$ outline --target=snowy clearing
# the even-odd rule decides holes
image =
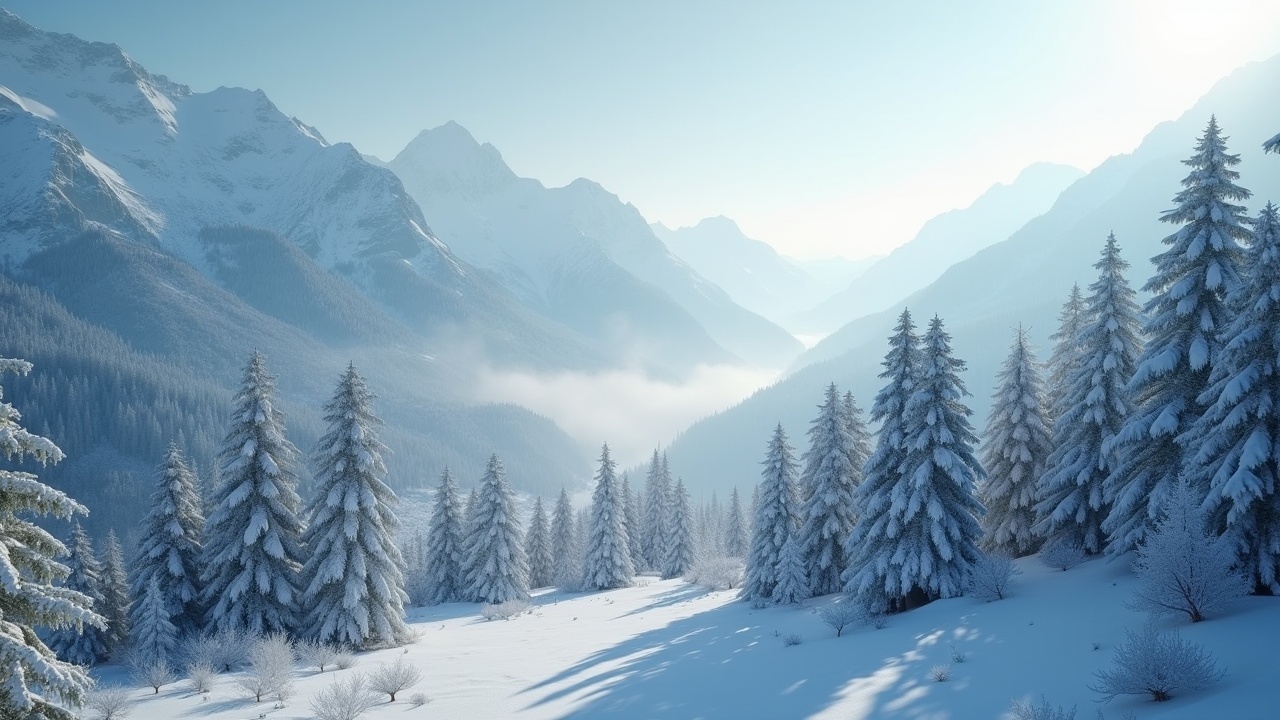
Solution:
[[[312,717],[308,698],[346,674],[370,671],[401,656],[424,670],[424,680],[389,703],[381,701],[363,718],[655,718],[999,718],[1015,698],[1046,699],[1053,705],[1077,706],[1080,720],[1094,719],[1096,695],[1088,690],[1094,671],[1108,667],[1126,628],[1140,627],[1145,616],[1124,608],[1134,581],[1123,562],[1091,561],[1065,572],[1047,569],[1033,558],[1017,562],[1023,571],[1007,600],[985,603],[969,598],[945,600],[890,618],[888,627],[847,629],[840,638],[818,618],[816,610],[838,596],[817,599],[805,607],[753,609],[732,591],[710,592],[678,580],[661,581],[639,578],[636,587],[592,594],[536,594],[530,613],[508,620],[483,621],[477,604],[459,603],[410,610],[409,619],[421,640],[407,648],[362,654],[352,670],[295,671],[296,693],[282,708],[269,701],[254,704],[236,684],[236,675],[220,675],[206,701],[191,691],[185,678],[152,696],[150,688],[133,688],[134,718],[287,719]],[[1212,688],[1157,704],[1143,698],[1123,697],[1101,706],[1107,718],[1121,718],[1131,711],[1140,719],[1263,718],[1273,713],[1275,668],[1280,665],[1280,646],[1258,641],[1263,627],[1280,628],[1280,598],[1248,597],[1229,615],[1194,625],[1172,619],[1163,623],[1212,652],[1227,677]],[[104,684],[129,682],[124,668],[104,665],[93,673]],[[935,683],[932,670],[950,664],[950,679]],[[411,698],[421,692],[431,701],[416,708]],[[800,635],[800,645],[786,646],[788,635]]]

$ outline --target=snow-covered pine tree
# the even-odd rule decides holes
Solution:
[[[1078,340],[1087,320],[1084,297],[1078,283],[1072,285],[1068,299],[1059,314],[1059,328],[1049,337],[1055,344],[1047,365],[1048,387],[1045,401],[1051,428],[1056,418],[1065,412],[1064,398],[1070,379],[1082,355]]]
[[[554,581],[554,561],[549,526],[540,495],[535,500],[525,544],[529,567],[530,588],[538,588],[552,585]]]
[[[354,366],[350,364],[340,379],[333,396],[324,407],[327,433],[318,440],[312,455],[316,492],[306,511],[310,521],[302,537],[309,556],[300,573],[303,635],[318,641],[364,648],[404,644],[411,635],[404,621],[404,606],[409,600],[404,588],[405,562],[394,540],[398,522],[394,510],[399,500],[385,481],[387,470],[381,454],[387,449],[376,435],[383,422],[375,415],[372,404],[375,398]]]
[[[102,567],[96,557],[90,540],[79,523],[75,522],[72,529],[71,551],[66,564],[70,571],[63,586],[90,598],[96,611],[105,604],[102,589]],[[54,631],[49,640],[49,646],[63,661],[89,667],[107,656],[107,628],[86,624],[81,626],[66,626]]]
[[[905,458],[903,419],[906,405],[914,390],[920,359],[919,341],[909,310],[904,309],[889,341],[890,348],[882,362],[883,371],[878,376],[887,382],[876,395],[870,413],[871,421],[880,423],[875,449],[864,465],[862,482],[855,491],[854,500],[859,516],[846,542],[846,557],[849,564],[842,576],[845,593],[851,597],[863,595],[875,589],[870,586],[871,578],[860,574],[875,557],[876,548],[865,545],[866,538],[880,538],[886,531],[891,500],[902,475],[901,465]],[[887,608],[873,607],[868,602],[868,611],[881,612]]]
[[[582,559],[576,544],[574,523],[575,515],[566,489],[562,488],[553,515],[551,529],[552,547],[555,560],[555,570],[554,581],[556,586],[563,590],[577,590],[581,588],[582,570]]]
[[[783,427],[778,423],[769,442],[755,505],[755,516],[752,524],[750,552],[747,559],[744,584],[740,594],[743,599],[757,603],[771,602],[779,580],[778,572],[784,549],[792,535],[798,532],[798,504],[796,493],[797,462]]]
[[[447,466],[442,473],[440,487],[436,494],[434,508],[429,523],[424,552],[424,561],[427,571],[427,604],[435,604],[460,601],[465,597],[464,584],[464,539],[465,509],[456,483]]]
[[[264,355],[254,351],[245,368],[241,389],[236,393],[229,431],[219,452],[220,482],[214,494],[214,510],[207,519],[201,579],[203,586],[202,604],[207,608],[206,629],[216,631],[246,630],[254,633],[289,632],[298,625],[297,573],[301,565],[299,504],[294,467],[299,453],[285,436],[284,415],[275,405],[274,378],[268,373]]]
[[[681,478],[670,492],[667,514],[669,531],[666,540],[666,547],[661,570],[664,578],[676,578],[684,576],[695,562],[697,551],[693,514],[688,493]]]
[[[849,412],[835,384],[831,382],[826,389],[824,401],[809,430],[810,446],[801,459],[806,463],[799,483],[807,489],[806,499],[800,510],[800,536],[798,542],[809,583],[809,596],[824,595],[839,591],[842,586],[841,575],[847,566],[844,546],[856,519],[853,502],[854,492],[861,479],[861,468],[855,466],[858,453],[853,436],[849,432]]]
[[[1053,447],[1039,365],[1023,328],[1019,325],[1007,358],[998,376],[982,447],[982,461],[988,477],[980,491],[987,513],[982,520],[984,549],[1017,558],[1039,550],[1039,538],[1033,534],[1037,485]]]
[[[625,514],[626,499],[616,475],[614,463],[606,443],[602,448],[591,507],[591,518],[585,552],[583,578],[584,585],[590,589],[604,590],[630,586],[634,573],[628,541]]]
[[[670,476],[664,467],[666,458],[655,449],[650,462],[646,479],[641,539],[644,560],[647,569],[660,571],[665,549],[665,539],[669,526],[666,513],[670,503]]]
[[[204,521],[196,480],[178,446],[170,443],[165,459],[157,470],[156,485],[133,564],[132,595],[141,599],[154,575],[167,604],[171,620],[181,635],[197,634],[203,624],[203,610],[200,605],[199,575]],[[133,612],[141,612],[140,604]]]
[[[1222,348],[1211,373],[1210,384],[1200,401],[1208,408],[1181,443],[1190,450],[1199,446],[1188,473],[1196,487],[1209,490],[1205,503],[1213,530],[1229,540],[1241,566],[1255,585],[1280,595],[1280,455],[1275,444],[1280,437],[1280,352],[1275,343],[1280,334],[1280,219],[1274,206],[1269,202],[1253,225],[1253,242],[1247,251],[1243,286],[1230,299],[1235,315],[1222,340]]]
[[[811,585],[805,565],[805,555],[798,532],[788,537],[782,549],[778,563],[777,572],[778,579],[773,591],[771,599],[775,604],[783,605],[799,603],[812,596]]]
[[[725,554],[731,557],[746,558],[749,540],[738,488],[735,486],[732,492],[728,509],[724,537]]]
[[[1140,349],[1138,305],[1123,272],[1130,266],[1122,258],[1113,234],[1107,239],[1096,267],[1100,276],[1091,286],[1080,333],[1075,342],[1080,355],[1063,389],[1060,412],[1054,424],[1052,450],[1038,485],[1034,533],[1048,543],[1074,544],[1095,555],[1104,547],[1102,524],[1111,505],[1103,484],[1117,460],[1105,448],[1134,410],[1127,383],[1133,372]]]
[[[68,551],[63,544],[31,520],[30,515],[48,515],[65,521],[88,510],[65,494],[39,481],[37,476],[28,472],[0,468],[0,545],[6,549],[0,556],[0,693],[0,705],[14,718],[39,717],[49,720],[74,720],[78,715],[71,709],[80,706],[93,682],[81,667],[59,660],[38,636],[37,630],[53,630],[84,625],[105,627],[104,619],[92,611],[89,597],[54,584],[66,578],[70,570],[55,559]],[[52,441],[27,431],[20,425],[21,415],[11,404],[4,402],[0,389],[0,454],[7,462],[29,458],[42,464],[61,462],[65,455]],[[22,360],[0,358],[0,374],[11,372],[27,375],[32,365]]]
[[[628,546],[632,563],[633,571],[638,571],[644,567],[642,548],[642,540],[639,510],[640,506],[635,495],[631,490],[628,475],[624,472],[621,479],[621,491],[625,500],[624,514],[627,530]]]
[[[133,655],[132,661],[145,667],[161,663],[173,668],[176,659],[175,652],[177,645],[177,629],[171,621],[169,611],[169,601],[159,583],[160,577],[153,573],[137,604],[132,621],[132,640],[130,650]]]
[[[103,582],[102,587],[104,599],[101,612],[107,623],[107,632],[106,641],[108,655],[126,646],[129,635],[129,614],[131,606],[131,595],[122,550],[118,538],[113,530],[109,530],[103,545]]]
[[[846,391],[843,400],[843,406],[846,429],[852,440],[852,450],[851,461],[860,483],[864,466],[871,453],[871,437],[866,425],[863,412],[856,402],[852,392]]]
[[[1192,168],[1175,200],[1178,206],[1161,217],[1161,221],[1181,225],[1178,231],[1162,240],[1169,248],[1152,259],[1156,272],[1142,288],[1153,295],[1146,305],[1148,342],[1128,387],[1138,407],[1105,449],[1120,458],[1105,482],[1106,497],[1113,505],[1102,527],[1108,535],[1107,553],[1119,555],[1136,547],[1156,518],[1172,486],[1189,463],[1179,439],[1206,410],[1198,397],[1208,388],[1210,372],[1223,346],[1219,336],[1227,330],[1232,316],[1225,298],[1240,286],[1241,246],[1250,237],[1244,207],[1230,202],[1247,199],[1251,192],[1237,185],[1239,156],[1229,154],[1215,118],[1211,118],[1193,156],[1183,163]],[[1196,488],[1205,495],[1209,488]]]
[[[516,508],[514,494],[507,482],[504,466],[495,453],[489,459],[484,476],[476,493],[475,519],[464,547],[467,572],[465,584],[466,594],[473,602],[496,604],[511,600],[528,598],[528,565],[523,546],[523,534]]]
[[[940,319],[935,316],[923,340],[914,389],[904,408],[900,427],[903,434],[901,472],[896,482],[883,485],[870,497],[864,517],[851,537],[858,552],[850,566],[848,587],[855,593],[874,591],[899,600],[900,610],[934,599],[962,594],[971,568],[981,554],[977,546],[982,534],[978,519],[984,511],[974,494],[975,483],[985,476],[973,450],[978,440],[968,420],[971,411],[962,401],[968,394],[958,374],[965,369],[964,362],[951,356],[950,339]]]

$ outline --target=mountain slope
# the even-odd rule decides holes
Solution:
[[[477,143],[463,127],[451,123],[422,133],[387,165],[395,171],[450,245],[464,259],[491,272],[529,304],[552,317],[608,342],[628,342],[625,333],[631,333],[649,359],[670,348],[683,348],[686,363],[700,357],[704,363],[730,360],[715,345],[752,364],[776,364],[791,359],[800,347],[785,331],[736,305],[729,296],[668,252],[635,208],[590,181],[580,179],[563,188],[547,188],[535,180],[515,176],[492,145]],[[589,290],[618,288],[618,297]],[[645,350],[656,342],[659,352]]]
[[[1005,239],[1029,220],[1049,209],[1062,191],[1084,175],[1080,170],[1067,166],[1043,163],[1027,167],[1010,185],[996,184],[966,208],[947,212],[928,221],[911,241],[895,250],[865,271],[845,289],[814,307],[787,318],[786,325],[799,332],[827,333],[858,317],[887,309],[939,277],[947,268],[980,250]]]
[[[655,234],[673,253],[691,266],[701,275],[720,286],[736,303],[775,322],[791,314],[813,306],[824,297],[818,283],[807,273],[781,256],[767,243],[747,237],[732,219],[719,216],[703,219],[694,226],[670,229],[660,223],[651,224]]]
[[[976,426],[982,427],[996,373],[1005,354],[1012,331],[1019,323],[1028,328],[1042,359],[1049,355],[1048,335],[1056,329],[1056,315],[1074,281],[1086,287],[1097,275],[1092,266],[1108,233],[1115,232],[1125,258],[1131,262],[1130,281],[1140,287],[1152,271],[1148,259],[1165,247],[1159,242],[1173,230],[1157,220],[1170,205],[1187,171],[1181,160],[1189,156],[1210,115],[1215,113],[1229,138],[1229,150],[1242,154],[1241,184],[1255,193],[1247,204],[1252,213],[1269,199],[1280,198],[1280,159],[1262,154],[1261,143],[1276,133],[1280,103],[1268,89],[1280,84],[1279,57],[1240,69],[1223,80],[1179,119],[1155,127],[1134,153],[1111,158],[1063,192],[1050,211],[1030,221],[1010,237],[949,268],[940,278],[892,308],[851,322],[808,351],[795,365],[799,369],[786,379],[753,395],[739,405],[686,429],[669,449],[672,466],[682,467],[686,479],[702,488],[726,490],[729,477],[756,477],[758,457],[740,452],[742,438],[757,438],[761,452],[774,424],[781,421],[795,439],[806,428],[826,383],[833,381],[852,392],[865,407],[882,383],[877,377],[895,316],[907,305],[921,327],[935,314],[941,315],[954,339],[955,355],[969,363],[965,374]]]

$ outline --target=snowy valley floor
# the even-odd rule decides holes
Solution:
[[[1278,717],[1275,686],[1280,677],[1280,598],[1246,598],[1231,614],[1195,625],[1172,619],[1162,622],[1210,650],[1228,674],[1212,688],[1159,704],[1133,696],[1099,706],[1089,688],[1094,671],[1108,666],[1126,627],[1138,629],[1145,617],[1124,608],[1133,578],[1122,564],[1095,560],[1065,572],[1049,570],[1033,558],[1018,562],[1023,571],[1007,599],[987,604],[967,598],[942,601],[889,619],[888,627],[847,629],[840,639],[818,619],[815,608],[835,598],[819,598],[805,607],[755,609],[736,599],[736,591],[709,592],[682,582],[639,579],[637,587],[595,594],[544,593],[535,597],[532,612],[507,621],[480,619],[475,604],[455,604],[410,610],[410,619],[423,636],[404,656],[425,670],[421,684],[364,714],[362,718],[803,718],[1001,718],[1013,698],[1047,698],[1052,704],[1078,705],[1077,720],[1095,720],[1098,706],[1108,718],[1245,719]],[[273,719],[309,718],[308,697],[345,673],[362,672],[395,659],[403,649],[362,654],[353,669],[296,672],[296,695],[282,708],[245,698],[231,674],[221,676],[206,701],[190,692],[186,679],[166,687],[156,697],[149,688],[136,690],[132,718]],[[103,666],[94,673],[105,684],[129,682],[122,667]],[[929,679],[932,667],[951,663],[952,675],[945,683]],[[407,699],[420,691],[432,700],[416,708]],[[795,633],[804,638],[801,645],[784,646],[783,637]],[[966,656],[963,663],[952,662],[953,648]]]

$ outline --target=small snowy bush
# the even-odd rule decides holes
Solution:
[[[212,666],[206,661],[201,661],[187,666],[187,676],[191,683],[193,692],[198,693],[206,693],[211,691],[216,674]]]
[[[1250,591],[1250,581],[1234,567],[1237,558],[1229,540],[1207,531],[1205,518],[1194,492],[1186,481],[1178,483],[1163,508],[1163,515],[1137,552],[1134,569],[1138,582],[1131,608],[1155,615],[1185,613],[1193,624],[1225,610]]]
[[[800,645],[803,641],[802,636],[796,633],[792,633],[782,637],[782,640],[785,647],[791,647]]]
[[[354,720],[379,702],[379,696],[369,688],[365,677],[359,673],[343,679],[338,679],[314,695],[310,702],[310,708],[317,720]]]
[[[939,664],[932,667],[929,673],[930,680],[938,683],[950,680],[952,672],[952,668],[950,664]]]
[[[866,610],[857,603],[846,598],[842,601],[822,608],[817,612],[823,623],[837,632],[837,637],[841,637],[844,627],[866,624],[867,619]]]
[[[740,587],[743,581],[745,566],[744,562],[741,558],[719,555],[715,555],[701,558],[692,566],[685,579],[691,583],[711,590],[722,591]]]
[[[130,715],[132,708],[129,691],[120,686],[99,687],[88,693],[85,703],[86,707],[95,712],[91,720],[122,720]]]
[[[322,674],[327,666],[335,664],[340,651],[337,647],[331,644],[313,640],[301,641],[296,647],[295,651],[299,662],[302,667],[315,667]]]
[[[1083,562],[1086,557],[1085,548],[1076,540],[1059,540],[1049,543],[1040,553],[1041,561],[1048,567],[1065,571]]]
[[[958,664],[964,664],[967,660],[967,654],[957,648],[953,644],[950,646],[952,662]]]
[[[369,674],[368,681],[369,688],[378,693],[388,694],[391,702],[395,701],[396,694],[413,686],[420,682],[423,676],[422,670],[414,664],[405,662],[402,655],[389,665],[383,664]]]
[[[983,553],[971,569],[968,582],[968,594],[985,601],[995,601],[1005,597],[1014,578],[1021,573],[1009,555],[1002,553]]]
[[[413,707],[420,707],[432,701],[425,693],[415,693],[408,699]]]
[[[1051,706],[1046,699],[1042,696],[1039,704],[1034,704],[1026,700],[1016,700],[1012,703],[1007,716],[1009,720],[1076,720],[1076,707],[1068,709],[1060,707]]]
[[[183,656],[188,666],[207,663],[216,670],[222,672],[229,672],[246,661],[250,647],[256,639],[255,635],[239,630],[225,630],[188,640],[183,649]]]
[[[520,600],[509,600],[498,604],[483,604],[480,608],[480,614],[484,619],[489,620],[501,619],[507,620],[525,613],[531,609],[531,605],[528,601]]]
[[[237,684],[258,702],[268,696],[283,701],[291,695],[294,658],[293,646],[288,637],[279,633],[258,639],[249,651],[248,660],[248,667]]]
[[[154,694],[158,694],[160,688],[177,680],[177,675],[167,661],[163,659],[144,659],[139,655],[135,654],[128,664],[133,678],[142,685],[153,688]]]
[[[334,660],[335,666],[340,669],[349,669],[353,667],[357,664],[358,660],[354,654],[343,652],[337,655]]]
[[[1224,673],[1202,646],[1185,640],[1176,632],[1161,632],[1153,622],[1149,622],[1139,631],[1126,630],[1127,642],[1116,650],[1112,669],[1095,672],[1098,682],[1089,687],[1106,701],[1123,694],[1149,695],[1157,702],[1168,700],[1177,692],[1189,692],[1205,688],[1221,679]]]

